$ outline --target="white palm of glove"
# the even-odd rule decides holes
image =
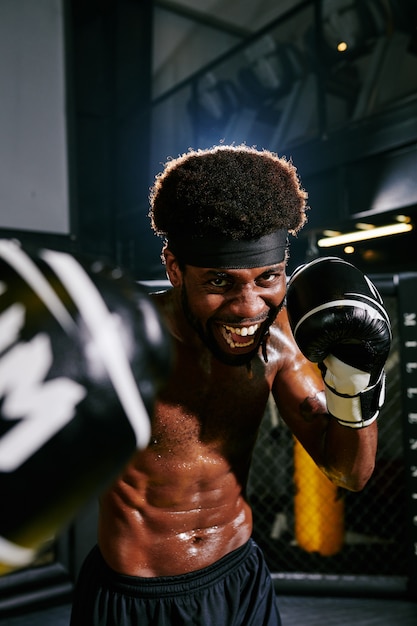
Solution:
[[[369,386],[370,380],[370,374],[347,364],[331,354],[325,358],[323,362],[327,369],[324,378],[325,384],[337,393],[348,396],[355,396],[363,391]]]
[[[324,375],[325,389],[327,407],[330,414],[335,417],[340,424],[352,428],[362,428],[371,424],[378,416],[378,409],[365,420],[363,416],[362,403],[363,394],[368,391],[373,394],[373,387],[369,386],[371,374],[361,370],[345,363],[331,354],[322,361],[327,368]],[[379,396],[379,407],[382,406],[385,393],[385,379],[383,374],[381,374]]]

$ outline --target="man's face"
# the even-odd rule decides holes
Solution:
[[[283,304],[286,292],[285,262],[271,266],[258,268],[229,270],[199,268],[187,265],[182,275],[181,293],[184,312],[189,322],[202,340],[219,360],[231,365],[241,365],[250,361],[257,352],[266,332],[278,313]]]

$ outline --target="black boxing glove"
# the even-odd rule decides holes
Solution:
[[[287,307],[290,324],[295,339],[302,353],[311,361],[319,364],[325,384],[326,397],[329,413],[337,419],[340,424],[353,428],[367,427],[377,418],[385,397],[385,382],[384,365],[391,346],[391,330],[389,318],[377,289],[367,277],[351,264],[335,257],[327,257],[318,259],[295,270],[288,282]]]
[[[149,441],[154,398],[169,373],[171,353],[168,335],[150,298],[117,270],[96,263],[90,267],[83,265],[69,254],[44,250],[29,255],[13,241],[0,240],[0,500],[0,574],[30,564],[41,546],[66,524],[86,501],[99,492],[121,469],[136,449],[146,447]]]

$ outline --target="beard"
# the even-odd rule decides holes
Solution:
[[[284,305],[285,297],[278,306],[269,308],[267,319],[262,323],[257,340],[252,350],[241,354],[229,354],[222,350],[214,336],[210,319],[204,329],[201,322],[192,312],[189,303],[188,295],[184,283],[181,290],[181,298],[182,306],[186,319],[204,344],[208,348],[215,358],[224,364],[232,366],[239,366],[248,365],[250,362],[258,353],[260,346],[265,344],[269,334],[269,328]],[[265,361],[268,360],[264,357]],[[265,346],[263,350],[265,352]]]

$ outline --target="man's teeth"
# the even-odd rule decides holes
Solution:
[[[227,325],[222,327],[222,333],[226,341],[231,348],[241,348],[251,346],[254,342],[254,336],[256,332],[260,327],[260,324],[256,324],[246,327],[232,327]],[[251,337],[247,342],[234,342],[232,336],[233,334],[237,336],[246,337]]]
[[[248,327],[239,327],[235,328],[230,326],[225,326],[226,330],[234,334],[239,335],[244,337],[250,335],[248,336],[254,335],[259,328],[261,324],[255,324]]]

